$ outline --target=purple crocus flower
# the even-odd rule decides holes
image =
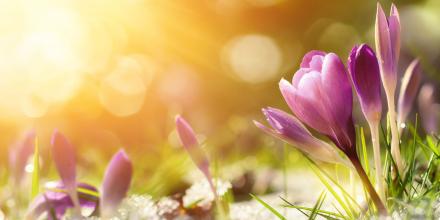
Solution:
[[[283,79],[280,82],[280,89],[287,103],[298,119],[314,129],[327,136],[334,142],[336,146],[344,152],[350,160],[363,182],[378,210],[381,215],[386,215],[386,209],[368,178],[360,162],[356,152],[354,124],[352,118],[352,110],[353,104],[351,87],[345,67],[339,57],[333,53],[327,53],[320,51],[311,51],[304,56],[300,68],[295,74],[291,83]]]
[[[81,216],[80,210],[79,201],[76,190],[76,184],[77,186],[76,177],[76,165],[75,152],[74,148],[64,135],[63,135],[57,130],[55,130],[52,136],[51,142],[52,148],[52,156],[59,175],[67,192],[70,196],[73,202],[75,210],[75,215]]]
[[[70,197],[66,192],[66,189],[62,183],[58,182],[53,188],[49,189],[45,192],[36,197],[29,207],[29,210],[27,214],[28,219],[38,219],[41,215],[46,214],[49,220],[62,219],[68,209],[74,207],[73,203]],[[81,208],[88,208],[92,209],[92,211],[96,209],[98,204],[97,189],[89,184],[83,183],[77,183],[79,201]]]
[[[106,169],[102,186],[101,196],[100,200],[101,210],[101,217],[111,217],[123,199],[125,198],[130,186],[132,177],[132,165],[131,161],[125,151],[121,149],[114,155]]]
[[[280,80],[280,90],[290,108],[300,120],[309,126],[323,134],[327,135],[342,151],[349,155],[355,154],[355,138],[354,125],[352,119],[352,92],[350,83],[344,65],[337,55],[333,53],[326,53],[319,51],[311,51],[304,56],[299,70],[295,74],[291,83],[284,79]]]
[[[362,45],[354,47],[351,52],[348,61],[349,73],[355,90],[358,96],[363,113],[369,122],[376,122],[380,121],[382,111],[381,90],[381,82],[378,62],[374,51],[366,44],[362,44]]]
[[[291,115],[281,110],[270,107],[262,110],[267,120],[272,128],[269,128],[254,120],[256,126],[265,132],[290,144],[309,156],[313,159],[331,163],[338,163],[347,164],[338,154],[332,146],[325,142],[314,137],[298,119]]]
[[[34,148],[35,132],[36,131],[32,130],[25,133],[24,138],[20,140],[12,146],[12,148],[9,154],[9,163],[12,176],[14,183],[18,185],[21,183],[24,173],[26,164],[30,156],[33,154]]]
[[[175,120],[176,126],[177,131],[182,144],[188,153],[192,160],[201,172],[204,174],[208,181],[215,196],[217,195],[214,185],[212,181],[212,176],[209,169],[210,164],[207,156],[205,152],[199,145],[194,131],[187,121],[179,115],[177,115]]]
[[[421,77],[421,71],[420,64],[418,58],[417,60],[412,61],[408,67],[403,77],[399,94],[398,105],[398,125],[405,123],[406,119],[412,108],[413,103],[418,91],[420,83]],[[401,128],[401,126],[398,127]]]
[[[391,143],[391,150],[392,156],[396,163],[399,172],[403,173],[404,165],[400,154],[399,139],[399,132],[397,126],[397,120],[395,102],[395,93],[397,81],[397,66],[400,50],[400,18],[397,9],[394,4],[391,7],[390,16],[387,18],[380,4],[378,2],[377,9],[375,32],[376,49],[378,58],[382,81],[387,98],[388,112],[392,136]]]
[[[383,182],[382,169],[380,152],[379,131],[379,126],[382,112],[381,89],[381,83],[379,65],[374,51],[366,44],[362,44],[353,48],[350,54],[348,61],[349,70],[354,89],[355,89],[361,106],[362,111],[368,123],[370,130],[372,141],[376,175],[376,184],[379,193],[383,200],[385,197]]]
[[[434,86],[431,84],[424,84],[421,89],[419,94],[418,101],[418,106],[422,121],[422,124],[427,134],[438,134],[438,126],[440,114],[440,104],[435,103]]]
[[[400,19],[398,11],[395,5],[392,4],[390,12],[390,16],[387,18],[380,4],[378,2],[377,9],[375,31],[376,49],[380,66],[382,79],[384,84],[385,90],[395,90],[396,85],[397,81],[397,65],[399,57],[400,51]]]

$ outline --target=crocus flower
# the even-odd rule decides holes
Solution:
[[[176,128],[180,139],[182,144],[194,163],[205,176],[210,184],[214,194],[216,195],[216,191],[213,184],[212,180],[212,176],[209,169],[209,161],[207,155],[199,145],[195,133],[192,128],[189,124],[184,118],[179,115],[177,115],[175,120],[176,124]]]
[[[20,140],[12,146],[12,148],[9,154],[9,163],[12,176],[14,184],[20,184],[22,180],[24,173],[26,164],[30,156],[33,154],[34,148],[35,132],[36,131],[32,130],[25,133],[24,138]]]
[[[431,84],[424,84],[421,89],[419,94],[418,101],[419,111],[421,116],[422,122],[422,124],[427,134],[437,134],[438,132],[438,125],[440,114],[440,106],[439,104],[434,102],[434,86]]]
[[[397,65],[399,57],[400,51],[400,19],[398,11],[393,3],[391,7],[390,16],[387,18],[380,4],[378,2],[377,7],[375,33],[376,49],[380,66],[381,72],[381,76],[384,84],[385,90],[395,90],[396,85],[397,81]]]
[[[313,159],[331,163],[345,163],[332,146],[325,142],[314,137],[300,121],[292,115],[278,109],[272,108],[267,108],[262,110],[272,128],[269,128],[254,120],[256,126],[265,132],[290,144],[309,156]]]
[[[280,80],[280,89],[287,103],[296,116],[303,122],[321,133],[326,135],[343,151],[347,154],[354,154],[355,137],[354,126],[352,119],[352,92],[350,83],[344,66],[342,62],[336,54],[332,53],[327,54],[320,51],[311,51],[304,56],[300,68],[295,74],[291,83],[284,79]]]
[[[368,123],[370,130],[372,141],[376,175],[376,182],[378,191],[383,200],[385,197],[382,173],[382,169],[380,152],[379,131],[379,126],[382,112],[381,89],[381,84],[379,66],[375,53],[367,44],[361,44],[363,45],[353,47],[348,60],[349,71],[353,86],[358,96],[362,111]]]
[[[80,216],[79,203],[76,191],[76,165],[75,152],[74,148],[64,135],[63,135],[57,130],[55,130],[52,136],[51,142],[52,148],[52,156],[59,175],[65,187],[73,202],[76,214]]]
[[[418,91],[419,86],[421,77],[421,70],[419,61],[417,60],[412,61],[408,67],[403,77],[399,94],[398,105],[398,125],[405,123],[406,119],[412,108],[413,103]],[[400,125],[399,128],[403,128]]]
[[[62,219],[68,209],[74,206],[70,196],[66,193],[66,189],[63,184],[60,182],[50,189],[36,197],[29,207],[29,210],[27,214],[27,219],[39,219],[40,216],[46,213],[48,220]],[[86,208],[92,209],[92,211],[96,209],[98,204],[97,189],[89,184],[83,183],[78,183],[77,186],[78,189],[83,189],[78,191],[79,202],[81,207]]]
[[[377,9],[375,32],[376,49],[378,57],[382,81],[387,99],[388,113],[392,136],[391,143],[391,150],[392,156],[396,163],[399,172],[402,173],[404,168],[400,153],[399,140],[399,132],[397,126],[397,120],[395,106],[395,93],[397,81],[397,66],[400,50],[400,18],[397,9],[394,4],[391,7],[390,16],[387,18],[380,4],[378,2]]]
[[[295,74],[291,83],[283,79],[280,82],[280,89],[287,103],[298,119],[319,132],[329,137],[341,151],[345,153],[350,160],[363,182],[378,210],[382,214],[386,215],[386,210],[363,168],[356,153],[354,124],[352,118],[352,110],[353,104],[351,87],[345,67],[339,57],[333,53],[326,53],[319,51],[311,51],[304,56],[300,68]]]
[[[132,164],[128,156],[125,151],[121,149],[114,155],[106,169],[103,182],[100,200],[101,210],[101,217],[108,217],[112,216],[117,209],[122,200],[125,198],[130,186],[131,181],[132,177]]]
[[[380,121],[382,111],[381,90],[381,84],[379,67],[375,52],[366,44],[362,44],[362,45],[354,47],[351,52],[348,61],[349,73],[355,90],[358,96],[363,113],[369,122],[375,122]]]

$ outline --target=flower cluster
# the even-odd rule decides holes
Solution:
[[[124,199],[130,186],[132,173],[132,164],[124,150],[121,150],[114,155],[109,164],[105,172],[104,178],[100,191],[93,186],[83,183],[77,181],[75,152],[74,147],[64,135],[57,131],[52,134],[51,148],[54,162],[61,180],[36,197],[30,206],[27,216],[28,219],[36,219],[43,215],[47,216],[48,219],[62,219],[68,209],[73,209],[72,216],[73,219],[79,219],[83,218],[82,208],[92,208],[93,212],[90,214],[100,213],[100,217],[107,218],[113,216],[122,200]]]
[[[384,203],[386,199],[379,138],[379,131],[382,115],[381,87],[383,86],[387,99],[389,122],[392,134],[391,147],[392,158],[395,163],[395,170],[402,174],[405,168],[400,151],[398,125],[404,124],[410,112],[419,87],[421,76],[420,62],[416,58],[408,67],[403,77],[398,100],[398,111],[395,110],[395,94],[398,78],[397,66],[400,52],[400,20],[397,8],[393,4],[388,18],[378,3],[376,21],[376,52],[366,44],[354,46],[348,57],[347,68],[336,54],[316,50],[308,52],[303,58],[299,68],[294,75],[291,83],[283,78],[279,84],[281,93],[294,116],[274,108],[266,108],[262,110],[271,128],[265,126],[255,121],[256,126],[273,136],[289,143],[313,159],[328,162],[339,162],[344,161],[335,149],[326,142],[313,136],[307,127],[328,137],[334,144],[349,160],[360,177],[379,213],[383,215],[388,215]],[[376,172],[376,190],[372,185],[360,162],[356,148],[356,136],[352,113],[353,109],[352,89],[357,95],[361,109],[370,128],[373,148]],[[432,87],[423,87],[419,103],[426,112],[423,116],[434,115],[438,110],[432,100]],[[431,118],[423,120],[427,124],[437,125],[437,119]],[[433,126],[426,125],[428,133],[437,129]]]

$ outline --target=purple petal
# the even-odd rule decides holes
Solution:
[[[30,156],[33,154],[34,148],[35,132],[36,131],[32,130],[25,133],[24,138],[19,141],[13,145],[10,151],[9,156],[9,162],[11,173],[13,177],[15,184],[20,184],[22,180],[24,173],[26,164]]]
[[[279,84],[280,89],[283,96],[286,102],[295,115],[303,122],[314,129],[322,133],[326,134],[330,134],[329,128],[327,124],[327,117],[325,114],[325,108],[322,104],[322,102],[318,103],[315,103],[315,100],[310,100],[303,96],[298,93],[297,89],[292,86],[286,79],[282,79]],[[310,92],[319,91],[315,94],[321,94],[319,87],[319,86],[312,87],[307,90]]]
[[[52,156],[56,166],[58,172],[61,179],[66,187],[72,189],[76,188],[76,165],[75,152],[74,148],[70,143],[65,136],[61,134],[58,130],[55,130],[52,136],[51,144],[52,146]]]
[[[192,148],[199,146],[195,133],[190,125],[180,116],[176,116],[176,120],[175,118],[176,124],[176,128],[183,146],[188,150]]]
[[[421,78],[421,70],[419,61],[417,60],[412,61],[408,67],[403,77],[399,94],[398,105],[398,120],[399,124],[404,123],[408,115],[411,111],[414,100],[417,94]]]
[[[351,87],[345,67],[339,57],[333,53],[326,54],[322,71],[322,90],[325,95],[323,96],[322,100],[317,100],[317,102],[324,102],[329,115],[328,122],[333,134],[327,134],[338,140],[337,146],[347,149],[355,145],[355,138],[354,133],[351,132],[353,124],[352,123],[352,112],[353,100]]]
[[[306,54],[304,56],[300,65],[301,68],[309,68],[311,67],[310,64],[314,57],[317,56],[319,57],[320,56],[322,57],[326,55],[326,53],[322,51],[315,50],[311,50],[313,51],[310,51]]]
[[[304,143],[308,142],[311,137],[311,134],[298,119],[278,109],[273,108],[269,108],[263,109],[263,113],[266,117],[270,125],[281,134],[299,142],[304,142]]]
[[[101,211],[103,216],[107,217],[116,210],[120,203],[126,196],[126,194],[130,186],[132,175],[132,164],[125,151],[121,149],[114,155],[106,169],[102,186],[102,193],[100,201],[101,205]]]
[[[394,70],[397,71],[396,69],[399,58],[400,50],[400,33],[401,29],[400,24],[400,17],[397,9],[395,5],[393,4],[392,4],[390,12],[390,16],[388,20],[389,26],[390,36],[391,46],[394,64]]]
[[[324,142],[319,140],[312,135],[297,118],[282,111],[277,109],[272,108],[263,109],[263,112],[266,116],[273,129],[267,127],[258,122],[254,121],[255,125],[262,130],[272,136],[282,140],[292,145],[301,151],[307,154],[314,159],[326,162],[333,163],[344,163],[337,153],[331,146]]]
[[[212,176],[209,169],[210,164],[207,155],[199,145],[194,131],[187,121],[181,116],[177,115],[175,120],[176,122],[176,128],[183,146],[188,153],[194,163],[198,168],[205,176],[210,184],[214,194],[216,194],[212,180]]]
[[[380,4],[378,2],[377,7],[376,23],[375,30],[375,37],[377,56],[381,70],[381,76],[385,87],[391,89],[395,89],[396,80],[397,78],[395,68],[396,62],[394,58],[398,55],[393,56],[393,48],[395,52],[397,50],[394,45],[390,36],[390,32],[387,19],[383,10]],[[394,40],[397,40],[397,36],[393,36]],[[397,26],[393,26],[394,29]]]
[[[176,116],[176,127],[181,141],[183,145],[193,161],[196,165],[204,174],[206,176],[210,178],[211,175],[209,171],[209,161],[206,154],[200,147],[198,143],[194,132],[192,128],[189,124],[184,118],[180,116]]]
[[[382,110],[381,91],[381,84],[379,67],[377,59],[375,54],[373,50],[366,44],[362,44],[353,48],[349,57],[348,63],[350,75],[355,89],[359,99],[362,110],[365,116],[368,121],[376,121],[380,120]]]

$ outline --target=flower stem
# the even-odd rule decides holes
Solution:
[[[371,136],[373,148],[375,167],[376,181],[376,185],[378,193],[383,202],[384,200],[385,202],[385,196],[384,183],[383,179],[380,149],[379,136],[379,125],[378,121],[376,121],[369,123],[369,124]]]
[[[355,155],[350,155],[349,158],[357,172],[360,177],[363,184],[370,196],[378,211],[379,215],[383,216],[387,216],[388,214],[386,209],[379,196],[370,181],[361,164],[358,158],[356,153],[353,154]]]
[[[394,92],[389,91],[391,92],[386,92],[388,108],[389,123],[390,123],[392,137],[391,142],[391,152],[392,156],[396,163],[399,174],[402,174],[403,170],[403,163],[401,157],[399,143],[399,130],[398,132],[396,117]]]
[[[69,191],[68,193],[71,199],[74,206],[73,209],[73,219],[82,219],[82,216],[81,209],[79,201],[78,194],[76,190],[77,189],[72,189],[74,190],[67,190]]]

